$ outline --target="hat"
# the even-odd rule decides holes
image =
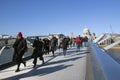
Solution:
[[[19,31],[17,36],[19,37],[22,37],[22,33],[20,32]]]

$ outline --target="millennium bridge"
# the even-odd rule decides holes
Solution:
[[[43,66],[42,63],[39,59],[36,68],[33,68],[33,62],[32,64],[33,59],[30,58],[31,55],[33,51],[32,47],[31,46],[33,37],[30,41],[30,37],[27,41],[28,43],[28,50],[25,54],[24,57],[24,61],[25,59],[27,63],[25,64],[28,66],[24,67],[22,64],[20,68],[21,70],[21,71],[16,73],[15,71],[16,69],[16,64],[12,62],[13,49],[12,46],[14,44],[6,44],[0,45],[1,49],[0,50],[0,80],[41,80],[119,80],[120,78],[120,64],[113,59],[112,57],[107,54],[107,50],[117,45],[119,45],[120,42],[119,35],[113,35],[105,33],[100,34],[95,40],[89,40],[88,45],[87,47],[81,47],[79,52],[76,52],[76,47],[74,47],[68,48],[66,57],[65,55],[64,57],[61,50],[56,50],[55,52],[55,56],[52,56],[51,51],[49,55],[44,55],[45,60],[45,64]],[[9,42],[12,42],[15,39],[9,39]],[[114,39],[112,42],[112,38],[114,37]],[[103,45],[102,48],[99,46]]]

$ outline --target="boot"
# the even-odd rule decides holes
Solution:
[[[19,67],[18,70],[17,68],[15,72],[19,72],[20,71]]]
[[[26,62],[23,62],[23,63],[26,68]]]
[[[42,64],[44,64],[44,60],[42,60]]]

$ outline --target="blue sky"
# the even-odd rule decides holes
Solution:
[[[38,35],[47,35],[50,33],[62,33],[69,36],[72,31],[75,36],[80,34],[82,34],[83,30],[86,26],[89,28],[91,33],[95,32],[97,36],[98,35],[103,32],[106,32],[111,33],[110,24],[112,27],[112,31],[119,34],[120,32],[120,0],[0,0],[0,34],[4,34],[15,35],[20,31],[25,35],[29,36]]]

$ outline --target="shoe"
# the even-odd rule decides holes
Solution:
[[[44,64],[44,60],[43,59],[42,64]]]
[[[23,63],[26,68],[26,62]]]
[[[37,66],[34,64],[33,68],[35,68]]]
[[[18,69],[14,72],[19,72],[21,70]]]

